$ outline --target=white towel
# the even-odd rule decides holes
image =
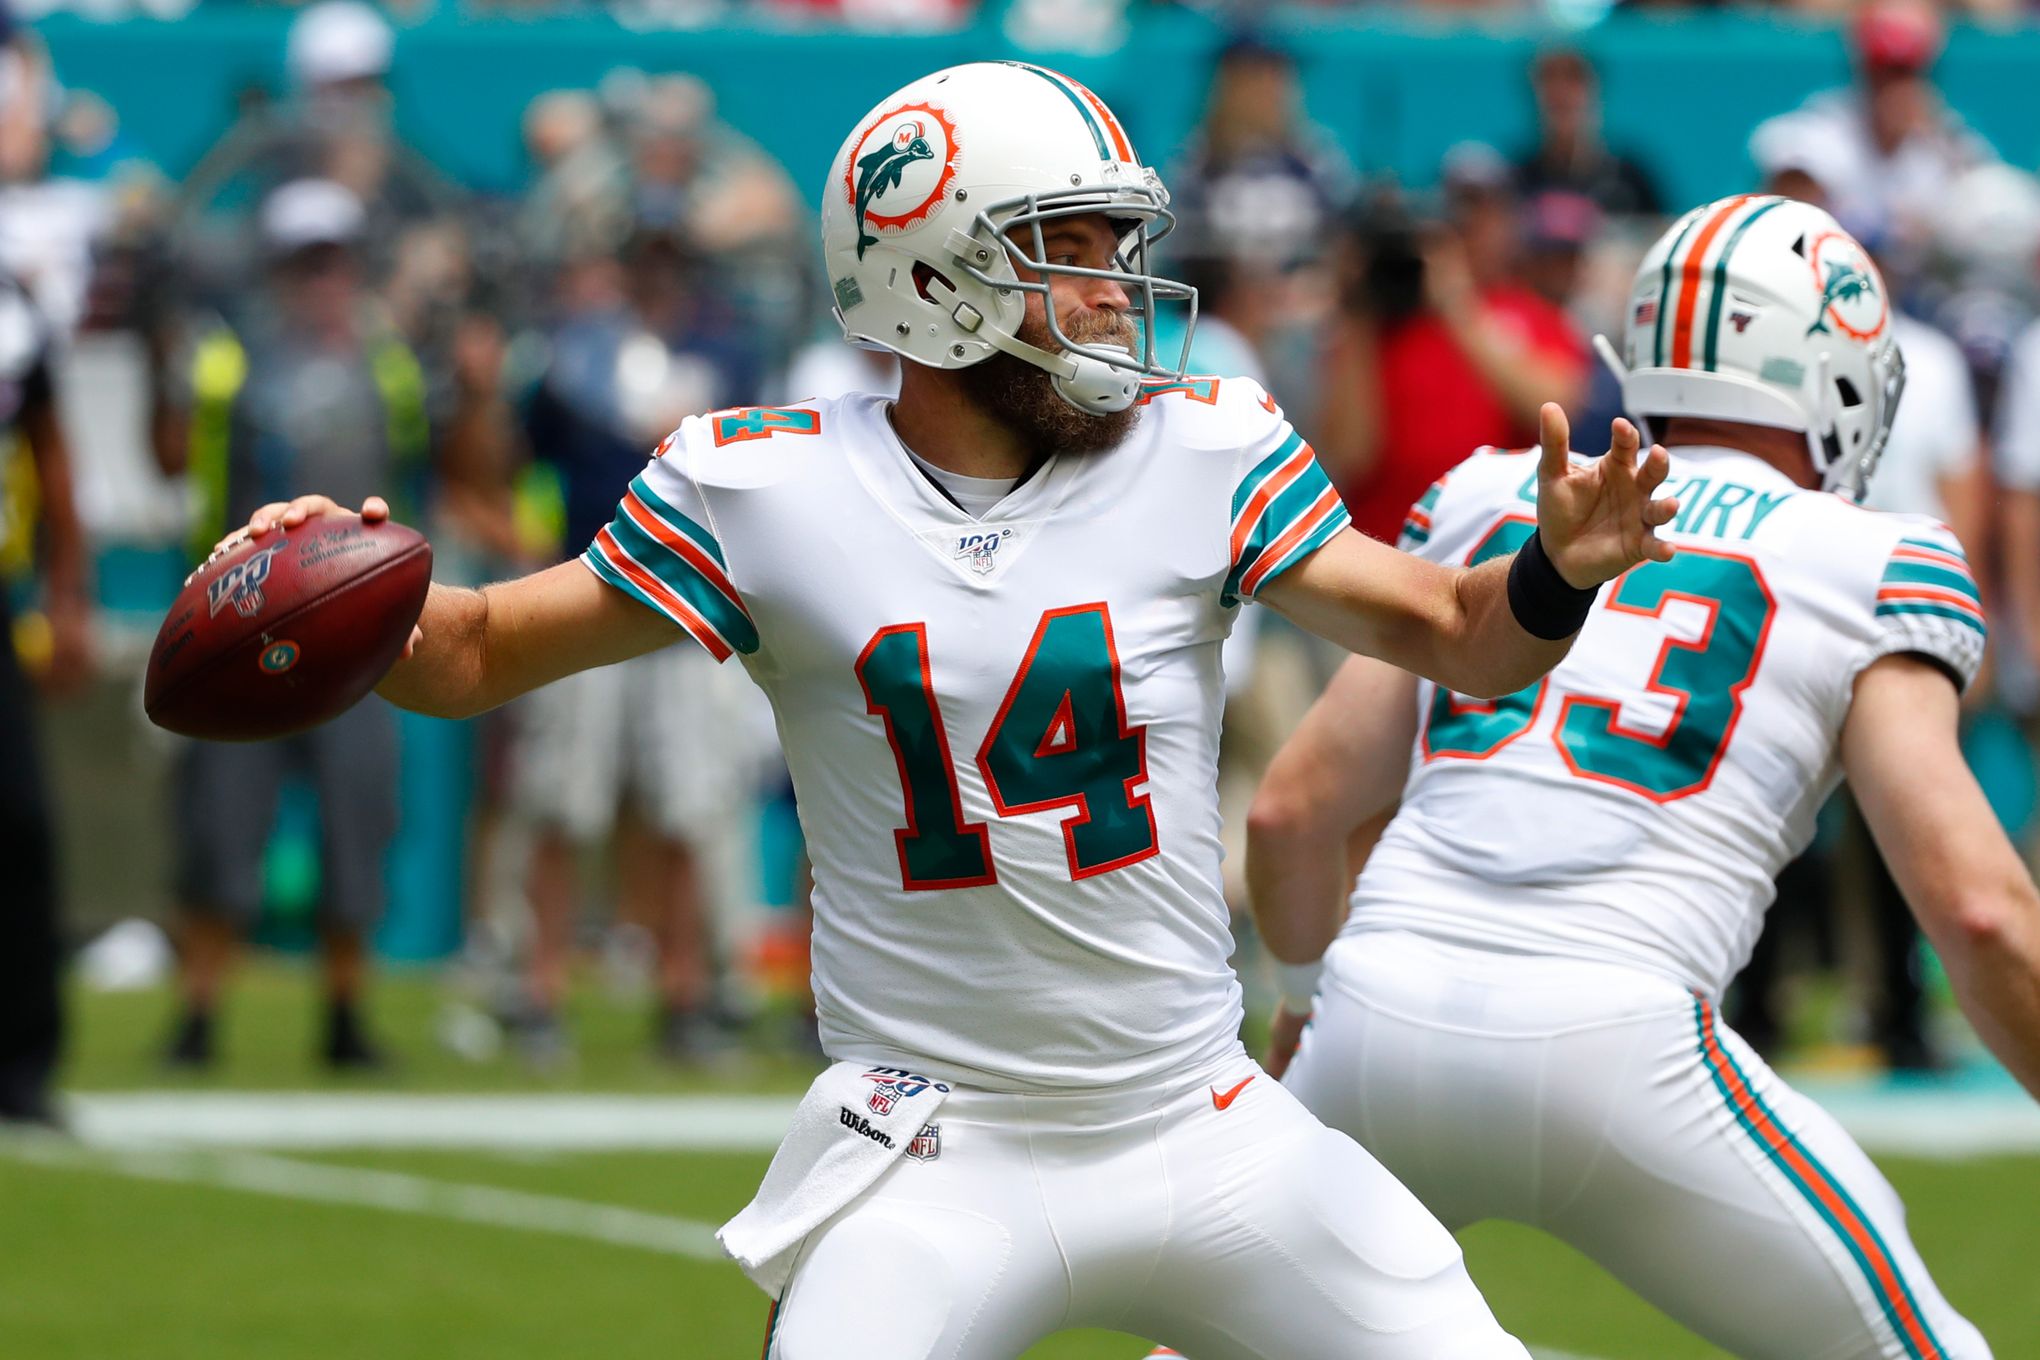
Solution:
[[[719,1243],[767,1293],[779,1298],[791,1274],[795,1249],[806,1236],[873,1183],[921,1131],[950,1092],[950,1086],[901,1069],[841,1062],[833,1064],[812,1083],[753,1200],[718,1231]]]

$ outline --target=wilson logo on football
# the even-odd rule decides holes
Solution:
[[[261,588],[268,578],[273,558],[282,545],[278,544],[261,550],[246,560],[229,569],[207,587],[209,617],[217,616],[229,603],[243,618],[254,618],[266,604]]]
[[[944,199],[958,173],[960,141],[956,127],[945,112],[932,103],[906,104],[878,116],[859,136],[846,162],[843,189],[858,221],[857,253],[859,258],[885,234],[899,233],[923,222]]]

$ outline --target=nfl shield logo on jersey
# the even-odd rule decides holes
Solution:
[[[982,531],[958,535],[953,550],[953,556],[979,575],[989,574],[997,564],[997,554],[1003,541],[1011,537],[1012,529],[1003,529],[995,531]]]
[[[939,1124],[925,1124],[907,1146],[905,1154],[908,1158],[923,1162],[932,1161],[940,1155],[940,1133]]]

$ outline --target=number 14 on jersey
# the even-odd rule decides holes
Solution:
[[[1150,797],[1134,790],[1146,781],[1145,727],[1129,724],[1109,610],[1102,602],[1047,611],[1038,626],[974,760],[1000,817],[1066,810],[1061,826],[1072,880],[1109,872],[1153,856],[1158,846]],[[882,720],[903,788],[906,825],[895,833],[904,887],[914,891],[986,886],[998,881],[986,823],[965,821],[954,760],[932,680],[927,625],[907,622],[882,628],[869,639],[855,665],[870,713]]]

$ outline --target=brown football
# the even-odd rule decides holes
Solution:
[[[396,662],[422,609],[430,581],[432,549],[418,532],[393,522],[366,524],[354,515],[317,517],[294,529],[275,530],[210,562],[188,581],[158,632],[145,675],[144,707],[152,722],[176,733],[217,740],[258,740],[288,735],[328,721],[361,700]]]

